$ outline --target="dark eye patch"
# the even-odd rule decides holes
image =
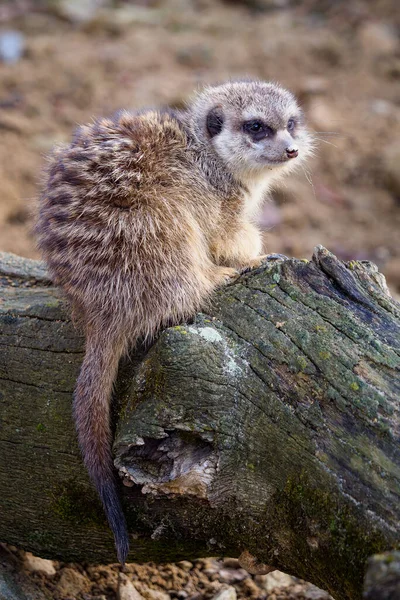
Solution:
[[[211,109],[207,116],[206,123],[207,131],[211,138],[220,133],[222,129],[224,121],[223,115],[221,107],[216,107]]]
[[[272,137],[274,134],[274,130],[268,126],[261,120],[252,120],[243,123],[243,128],[244,132],[250,135],[253,141],[259,141],[267,137]]]

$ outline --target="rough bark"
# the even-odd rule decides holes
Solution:
[[[115,463],[123,480],[124,501],[133,542],[130,560],[163,561],[206,555],[237,555],[246,550],[262,562],[304,578],[330,591],[337,600],[361,598],[365,563],[370,555],[397,548],[400,538],[400,461],[399,428],[400,306],[389,295],[382,276],[371,263],[342,263],[323,248],[317,248],[311,262],[291,259],[272,261],[215,294],[213,301],[192,323],[166,329],[148,351],[142,349],[122,364],[116,392]],[[3,254],[0,264],[1,423],[0,438],[0,538],[42,555],[65,560],[114,561],[113,543],[95,495],[82,466],[71,419],[71,396],[82,357],[83,340],[68,318],[68,310],[40,263]]]
[[[400,552],[389,552],[382,554],[373,556],[368,560],[367,571],[365,579],[364,594],[363,596],[364,600],[400,600]]]

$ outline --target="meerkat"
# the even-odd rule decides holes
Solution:
[[[135,113],[123,111],[109,119],[101,119],[79,128],[70,144],[58,148],[51,159],[41,200],[36,229],[39,244],[54,282],[62,288],[71,306],[73,317],[81,322],[86,338],[85,354],[74,394],[73,411],[79,443],[85,464],[99,494],[114,537],[119,561],[124,564],[129,548],[128,532],[119,496],[111,449],[110,401],[120,359],[139,340],[151,340],[163,326],[181,322],[194,315],[216,288],[237,276],[239,271],[259,265],[262,261],[262,237],[255,221],[264,196],[272,184],[290,171],[310,154],[312,144],[300,109],[293,95],[278,85],[259,81],[239,81],[206,88],[197,94],[185,110],[145,110]]]

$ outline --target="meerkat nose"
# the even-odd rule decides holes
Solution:
[[[289,147],[287,148],[286,149],[286,153],[288,158],[294,158],[298,156],[298,150],[297,148]]]

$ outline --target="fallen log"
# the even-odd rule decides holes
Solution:
[[[317,247],[311,261],[280,258],[246,274],[216,293],[211,304],[191,322],[164,330],[150,349],[140,349],[121,365],[115,396],[115,463],[122,480],[124,503],[132,538],[131,561],[170,561],[207,555],[254,556],[258,561],[309,580],[330,592],[337,600],[360,599],[366,561],[370,555],[397,548],[400,540],[400,463],[399,428],[400,306],[389,295],[383,277],[371,263],[354,261],[344,264],[322,247]],[[71,397],[83,354],[83,340],[70,321],[65,303],[40,263],[4,254],[0,255],[0,417],[0,539],[44,556],[66,560],[98,562],[115,560],[113,542],[95,494],[82,465],[71,418]]]

